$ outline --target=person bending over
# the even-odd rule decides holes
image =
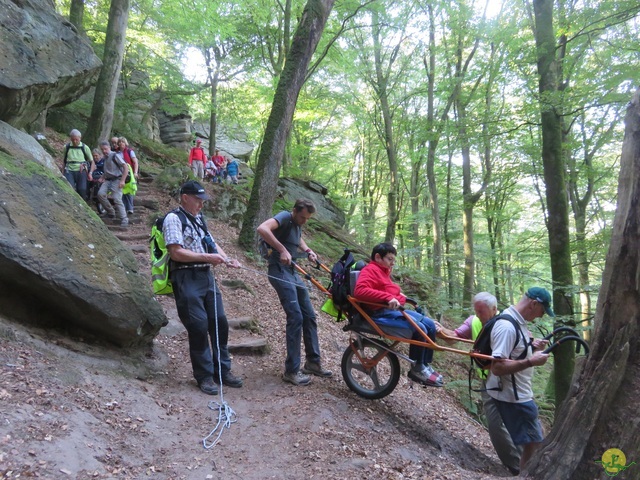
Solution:
[[[483,409],[487,422],[487,426],[491,442],[501,462],[515,475],[519,474],[520,468],[521,447],[514,445],[513,441],[502,420],[494,399],[487,393],[486,388],[487,371],[478,368],[479,374],[482,381],[481,395],[483,404]],[[435,321],[438,331],[438,335],[444,334],[450,337],[476,340],[484,325],[498,313],[496,297],[488,292],[480,292],[473,297],[473,305],[475,314],[468,317],[462,325],[454,330],[448,330]],[[449,344],[456,341],[444,338]]]

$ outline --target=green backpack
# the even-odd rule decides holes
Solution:
[[[150,237],[150,252],[152,285],[154,294],[161,295],[172,294],[173,288],[169,277],[170,269],[170,256],[166,246],[163,231],[163,225],[166,215],[157,219],[152,226]],[[187,226],[187,219],[184,213],[178,208],[177,208],[166,214],[175,213],[181,221],[183,234]]]

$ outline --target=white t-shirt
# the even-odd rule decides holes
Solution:
[[[501,313],[511,316],[519,324],[522,336],[517,335],[512,323],[507,320],[498,320],[492,329],[491,336],[492,356],[496,358],[505,358],[518,359],[526,347],[528,353],[524,358],[528,358],[533,354],[528,345],[531,335],[526,325],[526,321],[512,305]],[[496,388],[502,386],[501,390],[487,390],[488,394],[495,399],[511,403],[523,403],[533,399],[532,382],[534,368],[530,367],[514,374],[518,397],[517,401],[514,393],[511,374],[498,377],[491,373],[486,384],[487,389]],[[517,338],[518,344],[514,347]],[[524,336],[527,346],[523,341]]]

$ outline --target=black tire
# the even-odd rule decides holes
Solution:
[[[396,387],[400,377],[400,367],[398,357],[372,341],[364,338],[353,341],[344,352],[341,365],[343,378],[350,389],[361,397],[369,399],[380,399],[390,394]],[[368,369],[362,364],[360,358],[370,360],[380,353],[386,353],[376,365]],[[354,347],[358,351],[358,356],[354,351]]]

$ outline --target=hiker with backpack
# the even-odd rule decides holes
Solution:
[[[232,184],[237,185],[238,181],[239,168],[238,161],[234,158],[229,159],[226,167],[227,177]]]
[[[205,172],[205,164],[207,161],[207,156],[202,146],[202,141],[199,137],[196,141],[196,145],[190,149],[189,158],[189,165],[192,170],[194,177],[202,181],[204,180]]]
[[[491,442],[501,462],[516,476],[519,472],[521,452],[521,448],[514,445],[513,441],[503,422],[494,400],[486,391],[486,380],[489,373],[485,370],[478,368],[479,374],[482,380],[481,396]],[[448,343],[453,343],[455,338],[476,340],[481,331],[486,323],[498,314],[496,297],[488,292],[480,292],[473,297],[473,305],[475,314],[468,317],[461,326],[454,330],[450,330],[442,326],[439,322],[435,322],[438,333]]]
[[[137,180],[139,177],[139,163],[134,151],[129,146],[128,140],[124,137],[120,137],[118,140],[118,152],[121,153],[124,160],[129,166],[130,173],[127,178],[127,184],[131,184],[131,188],[127,192],[126,185],[123,194],[123,203],[128,214],[134,214],[134,203],[135,191],[137,191]]]
[[[188,181],[180,188],[180,207],[165,216],[162,227],[165,243],[171,260],[170,267],[170,277],[179,318],[187,330],[188,335],[190,356],[194,377],[201,391],[210,395],[218,395],[218,388],[214,383],[220,383],[233,388],[243,387],[243,380],[231,373],[231,360],[228,348],[228,339],[229,327],[222,300],[222,296],[210,267],[224,264],[228,267],[238,268],[242,265],[236,260],[231,260],[214,240],[208,231],[205,220],[201,213],[204,202],[210,198],[201,184],[195,181]]]
[[[360,301],[386,305],[377,307],[369,305],[363,305],[369,312],[371,319],[383,329],[388,328],[403,332],[403,336],[417,340],[425,341],[423,335],[414,329],[405,318],[401,310],[408,298],[401,292],[401,288],[390,279],[397,252],[394,246],[389,243],[380,243],[373,248],[371,256],[372,261],[361,270],[355,286],[354,297]],[[409,348],[409,356],[414,362],[407,376],[412,380],[425,385],[439,387],[444,385],[442,376],[431,367],[433,356],[433,349],[411,344]],[[435,342],[436,336],[436,327],[433,320],[415,311],[404,310],[415,322],[417,326]]]
[[[69,133],[70,142],[66,144],[63,160],[63,174],[73,189],[86,201],[88,198],[88,174],[93,166],[93,159],[91,153],[91,149],[81,141],[81,131],[74,129]]]
[[[538,408],[533,399],[532,381],[534,371],[533,367],[544,365],[550,356],[543,351],[549,340],[532,340],[532,336],[526,324],[542,317],[546,313],[553,318],[555,315],[551,307],[551,295],[546,289],[539,287],[531,287],[515,306],[511,306],[485,325],[485,331],[491,326],[490,337],[491,356],[495,357],[491,363],[489,376],[486,384],[487,394],[494,399],[497,408],[514,444],[521,447],[520,470],[522,470],[535,451],[539,448],[544,437],[538,417]]]
[[[332,372],[322,367],[318,337],[316,315],[310,300],[308,291],[292,264],[302,251],[311,262],[317,262],[317,256],[307,245],[301,236],[301,228],[316,211],[314,203],[307,199],[297,199],[291,211],[283,211],[262,223],[256,230],[269,249],[264,255],[268,261],[269,281],[276,291],[286,315],[286,343],[287,351],[283,381],[299,386],[311,384],[311,375],[326,377],[332,376]],[[306,359],[305,365],[301,369],[301,339],[304,339]]]
[[[106,212],[99,201],[98,196],[99,189],[103,181],[104,165],[104,158],[100,149],[94,148],[92,151],[93,160],[94,160],[88,175],[89,185],[89,201],[93,201],[95,203],[97,212],[100,215],[104,215]]]
[[[117,219],[120,223],[120,227],[127,227],[129,222],[122,198],[122,188],[124,187],[128,173],[128,166],[117,152],[112,152],[108,141],[104,141],[99,144],[104,157],[103,171],[103,181],[98,192],[98,200],[107,213],[109,219]],[[109,202],[108,195],[111,192],[114,205]]]

